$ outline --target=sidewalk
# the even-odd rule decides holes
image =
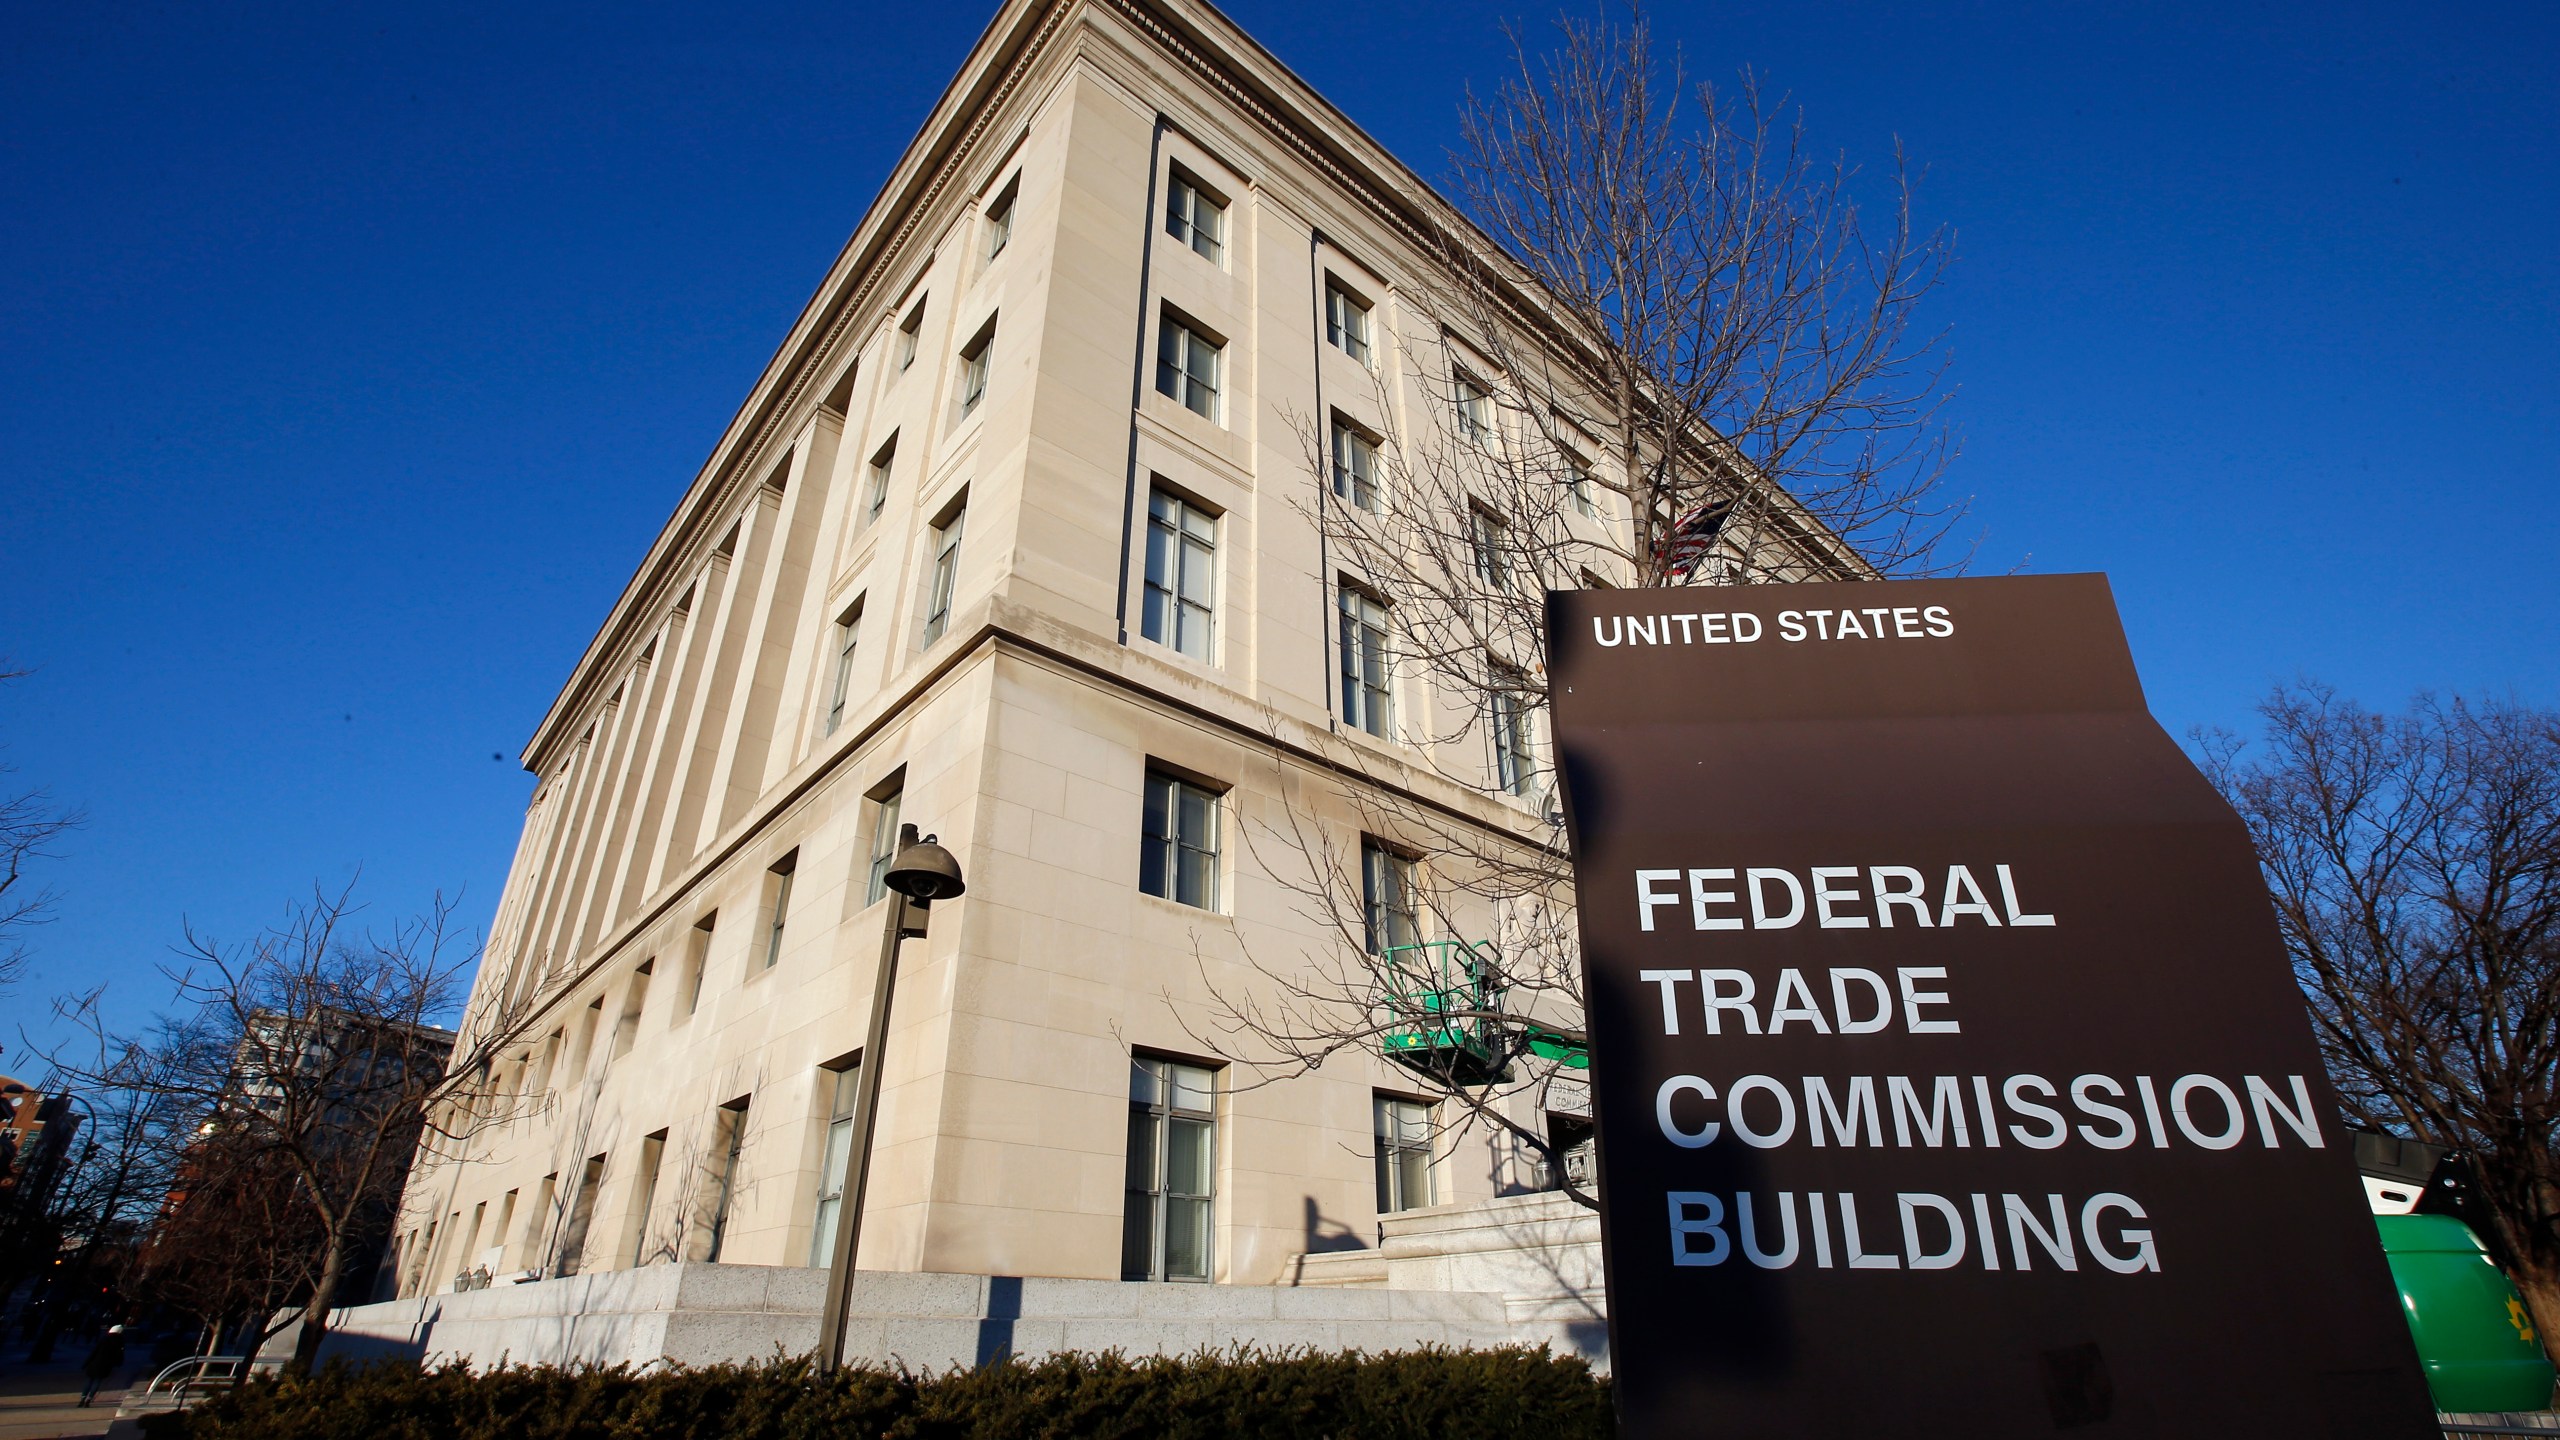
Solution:
[[[88,1409],[76,1405],[84,1381],[76,1357],[35,1365],[15,1359],[0,1364],[0,1440],[55,1440],[59,1437],[92,1437],[104,1435],[113,1421],[131,1368],[109,1379],[113,1388],[102,1387]]]

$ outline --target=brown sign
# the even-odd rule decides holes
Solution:
[[[1612,1355],[1624,1435],[1653,1437],[2187,1435],[2432,1436],[2430,1405],[2244,828],[2147,711],[2104,578],[2060,577],[1558,593],[1549,600],[1554,721],[1573,840],[1592,1044]]]

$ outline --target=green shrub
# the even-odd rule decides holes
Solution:
[[[334,1364],[311,1378],[263,1378],[181,1415],[145,1421],[152,1440],[1088,1440],[1439,1440],[1600,1440],[1613,1432],[1608,1390],[1580,1359],[1529,1350],[1423,1350],[1380,1355],[1253,1351],[1159,1359],[1071,1354],[932,1375],[858,1368],[819,1378],[799,1360],[634,1373],[626,1368],[506,1368],[482,1373],[384,1362],[360,1368]]]

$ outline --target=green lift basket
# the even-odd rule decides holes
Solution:
[[[1381,955],[1390,1025],[1383,1038],[1387,1057],[1423,1073],[1464,1087],[1500,1083],[1510,1078],[1509,1060],[1520,1050],[1574,1069],[1588,1069],[1585,1048],[1534,1022],[1502,1015],[1503,989],[1497,981],[1496,951],[1489,943],[1440,940],[1387,948]]]
[[[2375,1216],[2386,1255],[2437,1410],[2449,1413],[2533,1412],[2548,1409],[2553,1399],[2554,1371],[2521,1296],[2467,1225],[2453,1216],[2437,1214]]]

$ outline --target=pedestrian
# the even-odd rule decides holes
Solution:
[[[112,1324],[81,1363],[86,1382],[79,1403],[80,1407],[90,1407],[96,1393],[106,1379],[123,1365],[125,1351],[124,1326]]]

